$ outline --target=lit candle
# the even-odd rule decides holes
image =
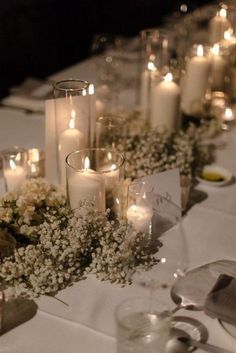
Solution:
[[[205,96],[207,89],[208,85],[208,81],[210,69],[210,59],[204,55],[204,50],[202,45],[197,45],[197,51],[196,55],[191,58],[187,64],[186,71],[183,88],[181,102],[182,109],[184,113],[189,115],[198,114],[201,109],[202,100]]]
[[[168,73],[161,82],[154,87],[152,94],[151,117],[151,124],[153,128],[158,128],[167,130],[171,132],[172,131],[176,130],[179,124],[179,119],[180,113],[179,115],[180,101],[180,89],[178,85],[173,81],[173,77],[171,73]]]
[[[209,32],[210,42],[213,44],[218,42],[223,39],[224,35],[224,32],[231,27],[230,21],[227,18],[227,11],[225,8],[221,8],[221,9],[216,15],[216,16],[211,19],[209,23]]]
[[[233,32],[233,28],[229,28],[228,30],[224,32],[223,40],[221,40],[220,45],[223,47],[221,48],[228,49],[230,51],[231,51],[235,48],[236,42],[236,37],[235,37]]]
[[[66,167],[65,160],[68,154],[74,151],[81,149],[85,147],[85,141],[84,136],[79,130],[75,128],[75,122],[76,114],[74,110],[73,111],[72,109],[71,116],[69,123],[69,128],[62,132],[59,139],[59,155],[60,167],[61,179],[61,183],[65,188],[66,182]]]
[[[127,218],[128,220],[133,226],[137,231],[144,232],[148,232],[151,225],[151,221],[153,213],[152,209],[146,206],[136,205],[131,205],[127,210]]]
[[[154,83],[157,76],[158,75],[157,70],[153,62],[149,62],[147,66],[143,72],[141,76],[140,100],[141,111],[143,112],[143,118],[148,118],[149,116],[152,92]]]
[[[10,160],[9,163],[9,167],[11,167],[7,169],[5,168],[3,172],[4,172],[4,176],[7,188],[7,191],[11,191],[19,189],[19,188],[23,182],[26,178],[26,172],[23,167],[19,166],[17,166],[13,160]]]
[[[28,177],[35,178],[44,176],[44,160],[42,157],[42,152],[36,148],[31,148],[33,149],[29,149],[27,155],[28,155],[27,166],[27,171]]]
[[[86,157],[84,163],[84,169],[81,171],[76,171],[70,176],[68,178],[67,184],[70,207],[74,209],[78,208],[81,201],[90,201],[94,203],[94,207],[100,211],[105,212],[105,181],[102,175],[89,168],[90,166],[90,161],[88,157]]]
[[[224,89],[225,78],[226,70],[226,66],[227,64],[225,60],[220,53],[220,48],[219,44],[216,44],[212,47],[211,52],[211,89],[214,91],[223,91]]]

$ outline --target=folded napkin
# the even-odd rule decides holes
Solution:
[[[230,323],[236,326],[236,278],[229,276],[225,274],[221,274],[218,278],[214,286],[208,295],[205,302],[204,307],[204,312],[208,315],[214,318],[217,318]]]

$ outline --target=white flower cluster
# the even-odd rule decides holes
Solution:
[[[206,143],[205,140],[211,134],[216,133],[218,128],[216,124],[212,123],[206,123],[199,127],[192,125],[185,131],[181,130],[174,133],[162,132],[155,130],[145,129],[137,134],[127,134],[125,143],[123,137],[120,137],[120,141],[117,144],[119,151],[124,154],[126,159],[126,176],[133,179],[147,175],[164,171],[175,168],[179,168],[181,175],[194,176],[200,171],[205,164],[211,163],[214,157],[213,152],[212,145]]]
[[[56,190],[42,180],[37,181],[33,180],[27,183],[29,189],[33,190],[36,184],[41,188],[41,193],[35,196],[41,205],[43,189],[46,191],[45,200],[51,191],[56,198],[50,198],[53,203],[53,207],[46,207],[41,223],[37,225],[38,238],[36,242],[26,245],[16,247],[12,255],[3,259],[0,263],[0,281],[6,287],[5,294],[7,299],[23,296],[33,298],[43,294],[54,294],[58,291],[92,273],[96,275],[100,280],[106,280],[122,284],[129,283],[131,273],[138,267],[149,267],[157,262],[156,255],[149,250],[150,242],[149,237],[142,233],[138,233],[125,223],[109,221],[105,215],[91,209],[90,205],[84,205],[75,213],[65,207],[63,197],[56,194]],[[19,193],[17,198],[14,194],[5,196],[0,208],[4,207],[4,201],[10,206],[10,196],[16,205],[23,194]],[[38,210],[38,205],[35,201],[34,208]],[[32,212],[30,219],[34,219]],[[5,227],[8,222],[5,218]],[[25,186],[21,189],[26,191]],[[31,199],[35,198],[31,194]]]
[[[48,208],[49,209],[58,210],[66,206],[66,198],[57,188],[47,183],[45,179],[40,178],[38,179],[27,180],[17,192],[8,192],[0,201],[0,227],[7,226],[15,236],[19,235],[18,240],[20,240],[20,236],[23,235],[33,242],[33,240],[37,241],[39,226],[44,219],[44,214]]]

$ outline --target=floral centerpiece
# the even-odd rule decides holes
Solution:
[[[135,232],[126,222],[108,221],[106,215],[91,209],[91,205],[83,204],[75,213],[66,206],[66,199],[59,190],[42,179],[36,179],[25,182],[19,191],[7,194],[0,200],[0,227],[6,239],[12,244],[12,236],[15,240],[12,252],[0,260],[0,282],[6,287],[5,294],[8,299],[23,296],[33,298],[43,294],[51,295],[92,273],[100,279],[123,284],[130,282],[130,275],[135,267],[150,267],[158,261],[156,257],[149,249],[150,240],[148,235]]]

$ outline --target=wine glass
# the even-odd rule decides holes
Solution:
[[[177,279],[185,274],[187,267],[188,259],[187,244],[184,230],[182,222],[182,215],[181,208],[174,204],[168,194],[164,196],[154,193],[150,186],[141,181],[131,184],[128,193],[128,203],[127,218],[136,230],[145,232],[149,238],[149,252],[156,254],[157,264],[151,268],[137,270],[132,276],[132,282],[148,290],[152,299],[156,292],[161,289],[170,291],[171,287]],[[133,209],[133,213],[129,213],[133,205],[130,206],[130,200],[135,200]],[[136,215],[134,213],[136,209]]]

